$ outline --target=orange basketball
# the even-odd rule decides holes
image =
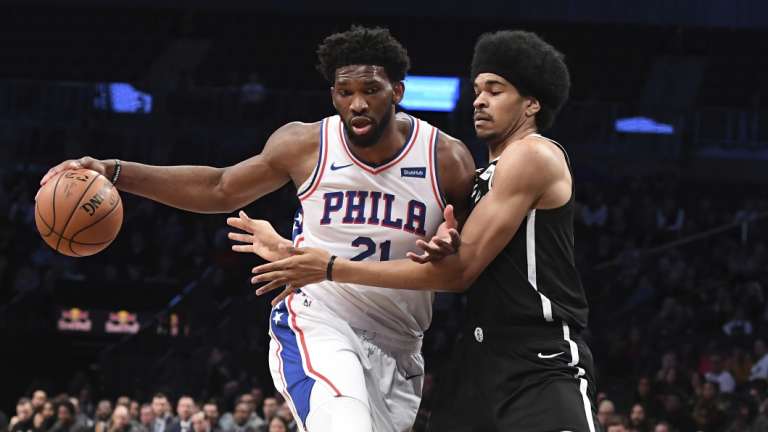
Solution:
[[[77,169],[64,171],[51,178],[40,190],[37,197],[35,209],[35,220],[37,228],[44,241],[52,248],[65,255],[76,257],[93,255],[105,249],[116,237],[122,225],[123,213],[122,203],[117,190],[107,178],[90,169]]]

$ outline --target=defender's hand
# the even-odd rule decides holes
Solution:
[[[324,250],[313,248],[292,249],[292,256],[253,268],[252,273],[257,274],[250,281],[254,284],[264,282],[269,282],[255,291],[257,295],[261,295],[287,284],[286,290],[273,300],[272,305],[276,304],[294,290],[309,284],[326,280],[326,275],[330,254]]]
[[[428,243],[423,240],[417,240],[416,245],[425,252],[420,255],[411,252],[407,253],[408,258],[415,262],[424,263],[441,260],[447,256],[457,252],[461,242],[461,239],[458,230],[458,224],[454,214],[452,205],[447,205],[444,211],[444,217],[445,221],[439,226],[437,232]]]
[[[240,242],[245,243],[232,245],[232,250],[236,252],[247,253],[254,253],[268,261],[274,261],[289,257],[291,255],[292,243],[278,234],[269,222],[262,220],[252,219],[243,211],[239,211],[239,217],[231,217],[227,219],[227,224],[232,227],[249,233],[245,234],[238,232],[228,232],[229,239]]]

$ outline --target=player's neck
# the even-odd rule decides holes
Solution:
[[[368,147],[355,146],[353,142],[349,141],[349,147],[355,157],[361,160],[373,165],[385,162],[391,158],[400,151],[410,133],[410,122],[403,123],[398,121],[398,117],[394,115],[392,120],[387,125],[375,145]]]
[[[492,161],[500,157],[504,150],[515,142],[520,140],[532,134],[539,133],[535,125],[529,125],[513,131],[507,135],[499,139],[492,142],[488,142],[489,154],[489,161]]]

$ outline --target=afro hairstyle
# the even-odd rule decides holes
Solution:
[[[406,49],[384,28],[368,28],[360,26],[352,26],[350,30],[340,33],[336,33],[326,37],[317,50],[318,60],[317,70],[322,74],[327,81],[334,82],[336,70],[341,67],[351,65],[374,65],[383,67],[392,82],[398,82],[403,80],[410,66],[410,61]]]
[[[483,34],[477,41],[472,62],[471,76],[473,80],[481,73],[493,73],[501,76],[514,85],[522,95],[536,98],[542,106],[535,119],[537,128],[542,131],[552,126],[557,114],[568,98],[570,87],[569,73],[562,54],[534,33],[525,31],[511,31],[507,30]]]

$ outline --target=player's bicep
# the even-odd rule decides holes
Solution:
[[[471,284],[479,275],[501,252],[506,245],[511,241],[527,214],[533,201],[532,197],[528,194],[518,193],[505,194],[497,189],[492,189],[475,207],[469,216],[461,233],[461,247],[459,251],[461,262],[463,266],[462,277],[466,285]]]
[[[233,208],[240,208],[261,197],[278,189],[292,179],[288,168],[290,159],[298,157],[295,153],[301,150],[300,137],[297,137],[297,129],[302,125],[289,124],[279,129],[271,135],[261,153],[232,166],[225,168],[218,189]]]

